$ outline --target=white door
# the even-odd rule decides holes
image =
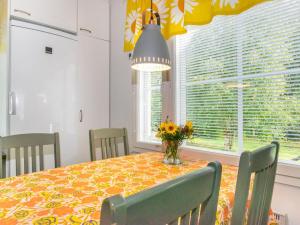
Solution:
[[[81,151],[78,147],[77,139],[78,135],[78,116],[77,77],[77,61],[76,56],[78,42],[64,37],[29,29],[12,26],[11,29],[11,85],[10,89],[13,94],[12,99],[12,114],[10,117],[10,133],[13,134],[39,132],[60,132],[61,152],[62,165],[66,165],[81,162]]]
[[[89,146],[89,138],[88,133],[90,129],[103,128],[109,127],[109,42],[83,36],[79,36],[79,75],[80,97],[81,107],[83,116],[80,125],[80,145],[82,149],[85,146]],[[81,156],[86,160],[86,159],[90,160],[90,157],[86,158],[86,155]]]
[[[78,3],[78,33],[89,36],[94,37],[105,40],[109,40],[109,4],[108,0],[79,0]]]
[[[78,7],[77,0],[11,0],[11,15],[16,18],[20,18],[20,19],[34,22],[43,25],[47,25],[51,27],[57,28],[68,31],[76,33],[77,29],[77,15]]]

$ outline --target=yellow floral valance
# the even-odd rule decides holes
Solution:
[[[259,3],[260,3],[266,0],[153,0],[153,9],[160,14],[162,34],[166,40],[175,35],[184,33],[186,32],[185,25],[201,25],[209,23],[215,15],[229,15],[238,14]],[[124,48],[125,51],[132,51],[137,40],[141,30],[142,24],[142,14],[144,10],[150,8],[151,0],[127,0],[127,9],[125,29]]]

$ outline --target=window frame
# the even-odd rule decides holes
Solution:
[[[167,115],[177,123],[180,122],[180,106],[177,100],[180,94],[179,90],[179,78],[176,72],[176,66],[173,66],[169,74],[170,80],[162,82],[162,114],[163,112],[162,119]],[[231,165],[238,166],[241,151],[234,152],[230,152],[222,150],[213,150],[202,147],[187,146],[183,145],[181,148],[186,154],[203,160],[212,161],[218,160],[222,163]],[[138,141],[139,129],[138,120],[139,122],[139,96],[138,81],[137,84],[133,85],[133,108],[134,106],[133,115],[133,125],[134,129],[133,134],[133,144],[134,150],[142,152],[151,150],[161,152],[161,143],[157,142],[146,142]],[[300,187],[300,164],[294,163],[284,160],[279,160],[277,170],[276,183],[298,187]],[[176,63],[176,37],[168,42],[168,44],[173,65]]]

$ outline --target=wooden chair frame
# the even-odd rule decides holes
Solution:
[[[54,145],[54,154],[55,168],[60,167],[61,163],[60,158],[60,151],[59,134],[57,133],[52,134],[40,133],[33,133],[29,134],[25,134],[13,135],[4,137],[0,137],[0,155],[4,154],[4,150],[7,150],[6,160],[10,160],[11,149],[15,149],[16,165],[16,175],[21,175],[21,157],[20,152],[22,148],[24,152],[24,172],[25,174],[29,173],[29,154],[28,149],[30,146],[31,150],[32,168],[32,172],[37,172],[37,155],[36,148],[38,145],[39,157],[39,164],[40,170],[44,170],[44,150],[43,145]],[[0,178],[5,178],[7,173],[4,172],[2,160],[0,160]]]
[[[238,177],[237,181],[231,225],[239,225],[244,224],[246,217],[246,210],[251,180],[251,175],[255,173],[250,207],[247,218],[247,224],[252,225],[256,224],[265,225],[268,223],[269,212],[272,196],[277,166],[279,149],[279,142],[272,142],[271,144],[251,152],[243,152],[240,159],[239,166]]]
[[[101,150],[102,159],[105,159],[119,156],[118,143],[120,142],[119,139],[121,139],[124,144],[124,153],[125,155],[129,155],[129,149],[128,140],[127,129],[125,128],[103,128],[105,129],[90,130],[89,132],[90,146],[90,151],[91,161],[96,161],[96,148],[100,148]]]
[[[213,225],[215,224],[222,167],[219,162],[211,162],[204,168],[149,189],[128,197],[124,198],[120,195],[110,197],[104,200],[102,206],[100,225],[106,225],[116,224],[121,225],[172,225],[178,224],[179,217],[182,225]]]

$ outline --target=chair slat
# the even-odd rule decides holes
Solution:
[[[200,210],[199,212],[199,207],[196,208],[191,211],[191,216],[190,225],[197,225],[199,220],[199,216]]]
[[[267,178],[265,176],[267,169],[256,174],[254,181],[253,192],[251,201],[251,205],[249,213],[248,223],[246,224],[260,224],[261,220],[260,213],[263,202],[265,191],[264,192],[265,186],[265,180],[263,180]]]
[[[190,213],[186,213],[185,215],[181,216],[181,221],[180,225],[189,225],[190,219]]]
[[[16,174],[17,176],[21,174],[21,160],[20,151],[20,147],[16,147],[15,149],[16,165]]]
[[[108,138],[109,150],[109,151],[111,155],[111,157],[115,157],[115,150],[113,148],[114,145],[112,145],[112,138]]]
[[[44,156],[43,149],[43,145],[39,145],[39,161],[40,165],[38,166],[40,166],[40,170],[44,170]]]
[[[24,147],[24,172],[25,174],[29,173],[29,157],[28,150],[28,146]]]
[[[101,145],[101,149],[102,159],[105,159],[106,157],[106,151],[104,149],[104,145],[103,141],[105,140],[101,139],[100,138]],[[94,150],[94,152],[95,152],[95,151]]]
[[[107,142],[107,138],[104,139],[105,151],[107,158],[110,158],[110,156],[108,147]]]
[[[55,164],[55,168],[57,168],[61,166],[60,150],[60,142],[59,133],[55,132],[57,133],[54,133],[54,156]]]
[[[116,128],[107,128],[103,129],[91,130],[89,131],[90,135],[90,150],[91,160],[97,160],[93,157],[96,157],[96,149],[99,148],[101,149],[101,153],[102,159],[110,158],[113,157],[117,157],[120,155],[118,147],[118,141],[123,142],[124,146],[124,153],[125,155],[129,155],[129,149],[127,131],[125,128],[120,129]]]
[[[36,146],[31,146],[31,153],[32,167],[32,172],[36,172],[37,171],[37,167],[36,154]]]
[[[273,164],[268,171],[268,176],[266,189],[267,193],[265,198],[265,202],[262,214],[262,224],[267,224],[268,222],[269,208],[270,210],[271,204],[272,196],[274,184],[275,183],[276,169],[277,164]]]
[[[115,152],[116,157],[119,157],[118,146],[117,142],[117,138],[115,136],[114,138]]]

